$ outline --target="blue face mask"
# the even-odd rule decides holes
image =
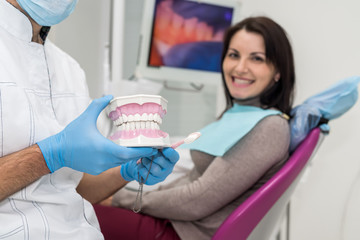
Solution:
[[[30,16],[35,22],[42,26],[51,26],[59,23],[69,16],[72,12],[77,4],[77,0],[16,0],[19,4]]]

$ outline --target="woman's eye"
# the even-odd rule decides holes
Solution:
[[[229,54],[228,52],[228,57],[233,58],[237,58],[239,55],[236,53],[230,52]]]
[[[252,59],[253,60],[257,62],[263,62],[266,60],[264,58],[257,56],[253,56]]]

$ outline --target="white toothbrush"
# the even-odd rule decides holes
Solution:
[[[193,142],[201,136],[201,133],[199,132],[194,132],[190,134],[187,137],[182,140],[175,143],[170,146],[171,148],[175,149],[181,145],[184,144],[188,144]],[[138,165],[141,161],[141,160],[140,158],[137,162]]]
[[[181,145],[185,143],[186,144],[192,143],[193,142],[201,136],[201,133],[199,132],[195,132],[190,134],[186,137],[186,138],[182,140],[171,145],[171,148],[175,149]]]

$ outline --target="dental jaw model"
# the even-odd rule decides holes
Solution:
[[[156,95],[133,95],[131,96],[127,96],[115,98],[111,101],[108,107],[108,116],[113,122],[116,128],[115,133],[109,138],[114,142],[120,145],[130,147],[154,147],[161,148],[170,146],[170,142],[168,134],[160,130],[160,126],[167,110],[167,100],[160,96]]]

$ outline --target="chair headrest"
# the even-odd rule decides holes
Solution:
[[[319,126],[326,132],[328,132],[330,128],[327,124],[328,121],[339,117],[349,110],[353,106],[354,106],[358,98],[358,85],[360,81],[360,76],[353,76],[339,81],[325,90],[309,98],[301,104],[295,107],[291,112],[291,117],[290,123],[291,133],[290,152],[294,151],[299,144],[306,137],[310,130],[318,126]]]

